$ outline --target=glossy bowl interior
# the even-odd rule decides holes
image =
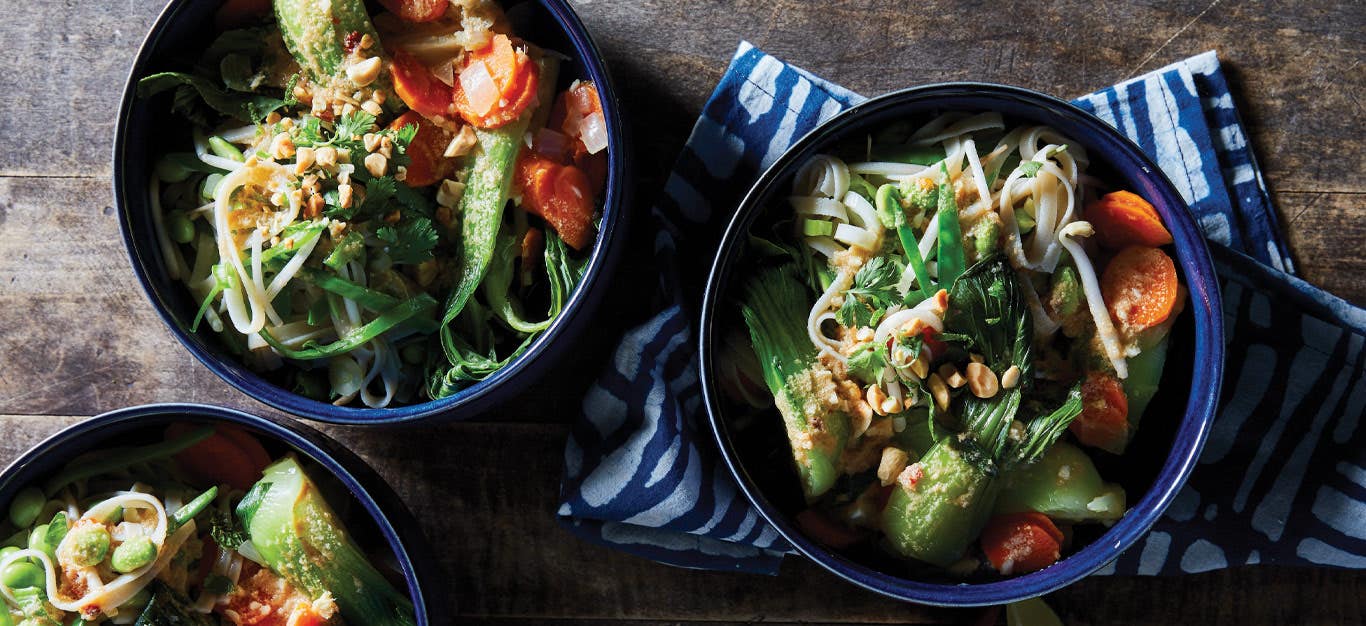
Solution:
[[[153,231],[148,186],[156,158],[165,151],[189,149],[190,128],[169,113],[170,92],[149,100],[136,98],[136,80],[154,72],[188,68],[214,36],[213,15],[220,3],[172,0],[153,26],[132,67],[119,114],[113,155],[114,193],[126,249],[140,283],[156,311],[174,335],[199,361],[232,386],[260,401],[292,414],[325,422],[365,425],[468,419],[523,391],[561,359],[586,327],[606,290],[614,266],[626,242],[628,159],[621,109],[601,55],[569,4],[563,0],[504,2],[516,32],[527,40],[570,57],[561,67],[561,89],[574,79],[592,80],[598,87],[609,134],[609,172],[603,203],[601,226],[584,278],[557,319],[523,354],[490,377],[447,398],[392,408],[340,407],[306,398],[247,368],[223,346],[216,334],[205,327],[195,334],[188,330],[199,306],[184,286],[170,279]]]
[[[160,440],[164,428],[171,423],[233,424],[257,436],[274,459],[291,450],[299,456],[310,476],[320,485],[330,506],[344,519],[352,536],[373,554],[376,548],[389,547],[393,561],[384,560],[402,575],[415,608],[418,625],[448,624],[442,599],[434,594],[443,578],[416,520],[389,486],[357,456],[315,430],[299,425],[286,425],[235,410],[197,404],[160,404],[126,408],[101,415],[68,427],[31,448],[0,472],[0,510],[6,510],[14,495],[27,486],[42,483],[72,459],[88,451],[116,445],[141,445]]]
[[[1130,141],[1094,117],[1062,101],[1029,90],[995,85],[960,83],[917,87],[875,98],[834,117],[795,144],[755,184],[730,222],[709,276],[702,314],[700,341],[705,403],[723,457],[742,489],[767,520],[803,554],[848,581],[891,597],[928,604],[962,606],[998,604],[1036,596],[1071,583],[1106,565],[1143,535],[1165,510],[1191,471],[1205,440],[1214,412],[1222,374],[1223,352],[1219,293],[1207,248],[1186,204],[1158,168]],[[793,174],[808,158],[851,138],[860,138],[896,120],[928,121],[930,114],[949,111],[1001,111],[1009,124],[1048,124],[1085,148],[1092,162],[1088,171],[1118,187],[1132,190],[1152,202],[1174,235],[1177,267],[1191,297],[1174,330],[1160,389],[1126,455],[1092,454],[1105,480],[1121,482],[1128,494],[1130,510],[1114,527],[1077,526],[1073,553],[1044,570],[1012,578],[973,579],[966,583],[892,557],[872,547],[835,552],[803,535],[792,519],[804,506],[780,418],[749,420],[718,390],[713,362],[728,329],[744,327],[732,291],[742,282],[747,233],[768,210],[785,208]]]

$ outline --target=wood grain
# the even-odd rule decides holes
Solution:
[[[1324,0],[1287,4],[1221,0],[1181,2],[975,0],[904,3],[890,0],[573,1],[607,55],[634,133],[639,215],[655,197],[699,110],[741,39],[867,95],[938,80],[1011,82],[1069,98],[1204,50],[1217,49],[1304,277],[1360,305],[1366,301],[1366,183],[1354,173],[1363,150],[1362,65],[1366,14],[1356,2]],[[155,401],[201,401],[269,412],[221,382],[186,353],[151,312],[124,258],[108,184],[114,116],[133,53],[161,7],[159,2],[0,1],[12,19],[0,23],[17,79],[0,97],[0,307],[0,464],[60,428],[101,411]],[[949,623],[976,619],[977,611],[946,611],[901,604],[849,586],[802,559],[789,559],[778,578],[673,569],[578,541],[555,522],[563,441],[581,389],[599,368],[610,341],[586,341],[573,362],[482,422],[384,432],[328,426],[322,429],[358,451],[399,491],[423,523],[450,578],[451,603],[474,623],[688,623],[779,622]],[[1094,578],[1052,595],[1050,600],[1069,624],[1221,623],[1362,624],[1366,573],[1261,567],[1172,578]],[[646,314],[650,303],[624,287],[602,309],[597,337],[611,337]],[[619,269],[618,285],[650,285],[655,271],[646,260]],[[649,234],[637,232],[636,258],[648,260]]]

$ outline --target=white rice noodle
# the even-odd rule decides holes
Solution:
[[[397,391],[399,371],[396,366],[398,358],[389,344],[381,339],[375,339],[370,343],[374,347],[375,359],[366,375],[360,390],[360,395],[362,402],[371,408],[383,408],[389,405]],[[371,384],[376,377],[380,377],[384,390],[384,395],[374,395],[370,389]]]
[[[165,224],[165,220],[161,204],[159,179],[153,174],[149,183],[149,194],[154,230],[162,255],[167,267],[168,276],[173,280],[177,280],[187,273],[186,264],[177,246],[173,244],[169,237]]]
[[[938,132],[917,138],[913,138],[912,143],[916,145],[929,145],[966,134],[983,130],[996,129],[1004,129],[1004,122],[999,112],[986,112],[962,119]]]
[[[937,242],[938,232],[938,215],[936,211],[932,216],[926,226],[926,230],[922,237],[918,245],[918,249],[921,255],[922,259],[928,259],[930,253],[934,248]]]
[[[953,123],[968,117],[968,114],[960,112],[943,113],[918,129],[910,136],[907,142],[916,143],[921,140],[936,134]],[[934,143],[931,141],[926,143]]]
[[[213,575],[227,577],[231,566],[235,559],[240,562],[240,558],[232,549],[220,546],[213,565],[210,570]],[[193,607],[196,612],[208,614],[223,596],[205,591],[204,590],[195,601]]]
[[[358,261],[350,261],[345,267],[347,275],[343,276],[362,286],[367,286],[366,276],[362,264]],[[347,318],[353,329],[363,325],[359,305],[353,300],[344,298],[343,301]]]
[[[851,211],[850,222],[859,227],[871,231],[880,231],[882,227],[875,207],[862,196],[854,192],[847,192],[842,201]]]
[[[831,198],[807,196],[791,196],[789,201],[796,215],[811,217],[817,216],[832,218],[839,221],[849,221],[847,206],[838,200]]]
[[[871,175],[887,177],[894,177],[914,175],[922,172],[929,168],[923,165],[895,162],[883,162],[872,161],[848,164],[848,171],[862,175]]]
[[[804,237],[804,243],[814,251],[828,258],[833,258],[834,255],[845,250],[836,240],[828,236]]]
[[[834,297],[847,291],[852,284],[854,277],[854,272],[849,270],[841,270],[825,291],[817,300],[809,313],[807,324],[808,337],[821,352],[838,360],[842,363],[848,359],[839,352],[839,342],[824,335],[821,329],[823,322],[827,319],[833,319],[832,306],[832,301]]]
[[[847,224],[836,224],[833,236],[834,240],[873,251],[879,248],[879,239],[876,233],[866,229],[857,227]]]
[[[1094,229],[1088,222],[1078,221],[1063,227],[1059,234],[1059,239],[1062,245],[1071,255],[1080,277],[1087,304],[1106,354],[1119,379],[1127,379],[1127,363],[1123,343],[1113,325],[1099,285],[1095,270],[1084,250],[1074,237],[1088,237],[1094,234]]]
[[[210,153],[198,155],[199,160],[206,164],[216,168],[230,172],[237,171],[243,167],[243,163],[230,159],[226,158]]]
[[[1028,251],[1026,251],[1014,210],[1016,184],[1022,180],[1022,172],[1018,169],[1009,176],[999,196],[999,213],[1007,231],[1007,247],[1011,260],[1016,267],[1051,273],[1056,266],[1062,250],[1058,243],[1057,233],[1075,219],[1075,203],[1074,190],[1064,174],[1054,163],[1044,160],[1034,179],[1025,179],[1025,187],[1032,188],[1035,205],[1035,230],[1030,236]],[[1060,201],[1064,208],[1059,212]]]
[[[793,194],[800,196],[813,196],[818,194],[830,198],[843,198],[849,189],[850,179],[848,166],[840,159],[827,155],[816,155],[804,164],[794,177]]]

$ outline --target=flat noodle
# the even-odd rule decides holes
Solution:
[[[1073,238],[1078,237],[1088,237],[1094,234],[1094,230],[1089,222],[1079,221],[1064,227],[1060,233],[1060,241],[1073,257],[1073,261],[1080,277],[1087,304],[1106,354],[1116,372],[1117,378],[1127,379],[1127,363],[1123,343],[1113,325],[1098,282],[1095,270],[1084,250]]]

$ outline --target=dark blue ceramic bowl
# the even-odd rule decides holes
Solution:
[[[725,460],[744,492],[767,520],[800,552],[837,575],[857,585],[899,599],[942,606],[978,606],[1011,602],[1044,594],[1081,579],[1109,563],[1150,529],[1179,491],[1194,466],[1214,417],[1224,358],[1220,297],[1207,247],[1186,204],[1160,170],[1135,144],[1095,117],[1063,101],[1027,89],[987,84],[957,83],[917,87],[874,98],[833,118],[797,142],[760,177],[730,221],[710,274],[702,312],[700,342],[704,396],[714,433]],[[718,391],[713,366],[718,343],[739,320],[731,293],[750,227],[768,207],[781,206],[796,170],[811,156],[845,139],[862,136],[891,122],[951,111],[1000,111],[1011,123],[1045,123],[1083,145],[1092,160],[1091,170],[1117,187],[1129,189],[1151,201],[1174,236],[1177,266],[1191,299],[1174,329],[1160,393],[1147,410],[1138,435],[1123,458],[1097,459],[1102,475],[1125,486],[1131,508],[1111,529],[1077,526],[1073,553],[1046,569],[1013,578],[964,582],[925,571],[875,550],[835,552],[802,534],[792,518],[804,506],[777,418],[755,425],[730,419],[739,414]]]
[[[195,404],[157,404],[126,408],[100,415],[66,428],[33,447],[0,472],[0,506],[6,507],[16,493],[31,484],[40,484],[70,460],[86,452],[110,445],[142,444],[160,439],[163,429],[171,423],[233,424],[257,436],[275,458],[291,450],[305,460],[331,473],[338,485],[352,496],[350,502],[339,501],[338,493],[329,493],[328,503],[346,519],[348,529],[367,548],[387,545],[412,597],[419,626],[449,624],[447,609],[437,593],[443,577],[418,524],[401,500],[365,462],[325,435],[300,424],[287,424],[226,408]],[[313,477],[326,488],[332,481],[316,472]]]
[[[224,348],[211,329],[190,333],[189,326],[199,307],[183,286],[169,279],[154,235],[147,184],[157,157],[166,150],[185,150],[189,140],[188,128],[182,129],[170,114],[168,95],[144,101],[135,97],[137,79],[158,71],[186,68],[213,38],[213,14],[220,3],[212,1],[172,0],[151,29],[133,64],[119,113],[113,155],[113,189],[125,243],[134,271],[151,303],[176,338],[209,369],[248,396],[292,414],[325,422],[361,425],[468,419],[524,391],[566,355],[577,337],[585,331],[608,286],[612,271],[626,243],[629,186],[627,144],[621,110],[605,62],[582,23],[565,0],[506,2],[517,33],[526,39],[570,56],[562,66],[561,81],[566,85],[574,79],[587,79],[597,84],[609,132],[609,169],[600,230],[584,278],[555,322],[519,357],[485,380],[442,400],[391,408],[339,407],[300,396],[250,370]]]

